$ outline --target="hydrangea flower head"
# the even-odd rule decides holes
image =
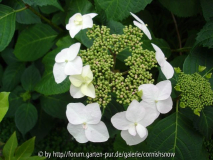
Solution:
[[[92,28],[93,24],[92,18],[93,18],[98,15],[95,13],[93,13],[82,15],[79,13],[74,14],[69,20],[69,22],[66,26],[66,29],[69,30],[70,35],[73,39],[75,36],[80,30],[88,28]]]
[[[71,135],[80,143],[85,143],[89,141],[94,142],[104,142],[108,140],[109,138],[109,134],[106,126],[101,120],[101,112],[99,104],[97,103],[88,104],[87,106],[81,103],[69,103],[67,106],[66,115],[68,119],[69,123],[67,127],[68,130]]]

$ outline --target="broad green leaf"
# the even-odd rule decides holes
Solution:
[[[23,0],[23,2],[29,4],[30,6],[33,5],[38,6],[42,6],[51,5],[56,7],[63,11],[63,9],[60,4],[59,4],[57,0]]]
[[[15,30],[15,22],[16,12],[10,7],[0,4],[0,52],[4,50],[7,47],[11,40],[14,34]]]
[[[85,46],[88,48],[92,46],[93,42],[93,40],[88,38],[86,32],[89,30],[85,29],[83,30],[82,30],[75,36],[75,40],[76,39],[80,42]]]
[[[58,11],[59,9],[54,6],[49,5],[40,7],[38,8],[40,9],[42,13],[49,14],[53,13]]]
[[[11,48],[6,48],[1,54],[1,55],[4,60],[8,65],[11,64],[18,62],[18,60],[15,56],[13,52],[13,49]]]
[[[5,71],[4,72],[2,81],[3,85],[3,90],[8,91],[12,91],[20,81],[21,76],[25,68],[25,64],[23,63],[16,63],[8,65]]]
[[[119,52],[116,58],[123,62],[124,62],[124,60],[128,58],[128,57],[132,55],[132,53],[128,50],[130,49],[124,49],[123,51]]]
[[[76,40],[70,37],[70,35],[63,37],[59,39],[56,43],[57,46],[61,48],[69,48],[72,44],[76,43]]]
[[[9,106],[9,100],[8,99],[10,92],[0,92],[0,122],[1,122],[8,110]]]
[[[98,16],[96,18],[98,21],[105,25],[105,24],[107,20],[106,13],[105,12],[101,7],[97,1],[98,0],[93,1],[95,2],[95,7],[96,11],[98,14]]]
[[[30,10],[29,9],[25,9],[25,10],[16,13],[16,21],[19,23],[24,24],[28,24],[41,23],[41,21],[39,17]],[[13,8],[13,9],[17,10],[21,9],[25,7],[25,4],[20,0],[11,0],[8,2],[10,2]],[[37,8],[32,8],[34,9],[38,12],[39,12]]]
[[[57,118],[62,118],[62,119],[66,118],[66,114],[65,116],[67,104],[72,101],[72,99],[69,93],[67,93],[63,94],[50,96],[42,96],[40,100],[41,100],[41,105],[44,111],[50,115]]]
[[[10,103],[9,109],[6,115],[8,117],[14,117],[15,114],[17,109],[24,103],[23,98],[20,96],[25,92],[21,86],[18,86],[10,93],[9,98],[9,105]]]
[[[16,132],[14,132],[6,143],[3,149],[3,154],[6,160],[13,160],[14,158],[14,154],[16,149],[18,145],[17,137],[16,136]]]
[[[198,12],[199,14],[200,7],[199,0],[186,0],[188,1],[184,0],[159,0],[160,3],[171,12],[176,15],[180,17],[189,17],[197,14]]]
[[[33,91],[37,83],[40,81],[41,77],[41,76],[38,69],[33,65],[29,66],[29,67],[25,69],[24,73],[22,74],[21,81],[23,88],[27,91]]]
[[[21,160],[23,158],[29,158],[32,154],[34,150],[35,138],[34,136],[33,138],[32,138],[25,142],[20,146],[16,149],[15,156],[16,160]]]
[[[196,39],[197,43],[196,41],[196,44],[201,45],[204,47],[213,48],[213,20],[206,23],[206,24],[201,30],[198,34],[197,38]]]
[[[195,47],[187,57],[184,62],[183,67],[183,69],[184,73],[188,74],[192,74],[199,71],[198,70],[199,65],[204,66],[206,66],[206,69],[202,72],[199,74],[204,74],[210,70],[213,66],[212,60],[213,58],[213,54],[210,53],[213,53],[213,49],[209,49],[200,47]],[[213,78],[212,78],[209,80],[210,82],[213,89]]]
[[[110,29],[110,34],[123,34],[123,31],[124,25],[119,22],[113,21],[114,20],[109,20],[107,23],[107,27],[111,28]]]
[[[112,19],[115,20],[120,21],[128,17],[131,14],[128,12],[132,12],[134,13],[139,12],[139,11],[144,9],[148,4],[152,2],[152,0],[142,0],[144,1],[138,0],[119,0],[96,0],[96,4],[98,4],[105,12],[108,19]]]
[[[202,136],[195,131],[197,130],[194,130],[192,125],[190,121],[179,112],[177,110],[176,112],[169,116],[159,121],[153,128],[151,132],[148,137],[147,142],[149,147],[149,151],[153,152],[154,151],[167,152],[171,153],[175,153],[175,157],[171,158],[172,159],[183,159],[192,160],[196,159],[199,155],[202,147]]]
[[[211,106],[206,106],[208,107],[204,107],[204,108],[201,112],[200,117],[196,116],[193,121],[194,123],[195,128],[199,130],[201,134],[205,136],[207,138],[205,139],[210,139],[213,133],[213,118],[212,120],[213,114],[213,107]]]
[[[43,24],[36,24],[29,28],[21,32],[21,33],[18,38],[18,40],[16,44],[14,52],[17,58],[22,61],[32,61],[36,60],[46,54],[53,45],[54,43],[54,39],[55,39],[57,34],[49,25]]]
[[[55,61],[55,56],[60,52],[62,48],[58,48],[50,52],[44,57],[42,61],[45,65],[45,71],[40,82],[37,84],[35,90],[40,93],[46,95],[51,95],[63,93],[67,92],[70,88],[70,82],[68,78],[66,80],[59,84],[56,83],[53,74],[53,68]]]
[[[26,104],[22,104],[17,110],[15,114],[15,121],[16,125],[20,132],[24,135],[35,126],[38,116],[37,113],[37,109],[30,103],[24,103]]]
[[[3,72],[3,68],[1,64],[0,65],[0,86],[2,86],[2,82]]]
[[[54,14],[52,18],[52,22],[57,25],[59,25],[63,24],[64,26],[66,14],[63,12],[59,12],[55,14]]]
[[[209,21],[212,17],[213,19],[213,14],[212,9],[213,5],[213,1],[209,0],[200,0],[200,2],[202,9],[203,15],[206,21]]]

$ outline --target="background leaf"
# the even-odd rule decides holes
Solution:
[[[8,110],[9,106],[9,100],[8,99],[10,92],[0,92],[0,122],[1,122]]]
[[[35,126],[36,122],[38,117],[36,108],[30,103],[24,103],[26,104],[22,104],[17,110],[15,116],[15,122],[17,127],[23,135],[23,136],[30,130]]]
[[[110,29],[110,34],[123,34],[123,30],[124,26],[123,24],[112,20],[109,20],[107,23],[107,27],[111,28]]]
[[[202,6],[203,15],[206,21],[208,21],[213,18],[213,14],[212,9],[213,5],[213,1],[209,0],[200,0],[201,8]]]
[[[53,68],[55,61],[55,56],[60,52],[62,48],[58,48],[50,52],[44,57],[42,61],[45,65],[45,71],[40,82],[37,84],[35,90],[40,93],[46,95],[50,95],[59,94],[67,92],[70,88],[70,82],[68,78],[66,80],[59,84],[56,83],[53,74]]]
[[[4,50],[7,47],[11,40],[14,34],[15,30],[15,21],[16,13],[11,7],[0,4],[0,52]]]
[[[49,25],[43,24],[36,24],[29,28],[21,32],[21,33],[18,38],[18,40],[16,44],[14,52],[17,58],[22,61],[32,61],[36,60],[41,57],[48,52],[51,47],[52,47],[54,43],[54,39],[55,39],[57,34]]]
[[[108,19],[112,19],[115,20],[120,21],[128,17],[130,14],[129,12],[137,13],[138,12],[141,10],[143,10],[148,4],[152,2],[152,0],[142,0],[144,1],[138,0],[133,0],[135,1],[129,0],[96,0],[96,4],[98,4],[105,12]]]
[[[15,56],[13,52],[13,49],[11,48],[6,48],[1,54],[1,55],[4,60],[8,65],[11,64],[18,62],[18,60]]]

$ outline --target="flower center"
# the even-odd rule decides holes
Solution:
[[[83,124],[83,128],[86,129],[87,129],[87,123],[85,121]]]
[[[68,63],[68,60],[65,60],[66,63]]]
[[[158,103],[158,100],[155,100],[155,103]]]
[[[136,127],[138,123],[136,122],[134,124]]]
[[[75,16],[74,24],[75,23],[77,25],[82,25],[83,20],[82,16],[78,14],[78,15]]]

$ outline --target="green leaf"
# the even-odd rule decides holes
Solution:
[[[10,103],[9,109],[6,115],[8,117],[13,117],[15,114],[17,109],[24,103],[23,100],[23,99],[20,95],[24,93],[25,92],[21,86],[18,86],[10,93],[9,98],[9,105]]]
[[[20,81],[21,76],[25,68],[25,64],[23,63],[13,63],[15,64],[11,64],[8,66],[7,67],[3,75],[3,77],[2,81],[3,85],[2,89],[6,91],[12,91]]]
[[[93,40],[88,38],[86,32],[89,30],[85,29],[83,30],[82,30],[75,36],[75,40],[76,39],[80,42],[85,46],[88,48],[92,46],[93,42]]]
[[[50,115],[57,118],[62,118],[62,119],[66,118],[66,114],[65,116],[67,104],[72,101],[73,101],[69,93],[65,93],[65,94],[56,95],[52,96],[42,96],[40,100],[41,100],[41,105],[44,111]]]
[[[23,104],[17,109],[15,116],[15,121],[16,125],[19,130],[23,135],[23,136],[30,130],[35,126],[38,116],[37,113],[37,109],[30,103],[25,104],[27,103]]]
[[[43,160],[47,158],[45,157],[33,156],[34,157],[29,157],[23,158],[20,160]]]
[[[41,6],[51,5],[56,7],[63,11],[63,9],[60,4],[59,4],[57,0],[23,0],[24,3],[26,3],[31,6],[31,5],[35,5],[36,7],[36,5]]]
[[[0,4],[0,52],[4,50],[8,45],[12,39],[13,36],[15,31],[15,22],[16,12],[10,7]]]
[[[123,34],[123,31],[124,25],[118,22],[111,20],[110,19],[107,23],[107,27],[111,28],[110,29],[110,34]]]
[[[196,41],[196,44],[201,45],[204,47],[213,48],[213,20],[211,21],[206,23],[206,24],[201,30],[198,34],[197,38],[196,39],[197,43]]]
[[[31,67],[26,68],[23,74],[22,75],[21,81],[23,88],[27,91],[33,91],[37,83],[40,81],[41,77],[41,76],[38,69],[33,65],[29,66]]]
[[[32,138],[25,142],[20,146],[16,149],[15,156],[16,160],[22,160],[20,159],[27,157],[25,158],[29,158],[32,154],[34,150],[35,138],[34,136],[33,138]]]
[[[53,6],[50,5],[46,5],[48,6],[43,6],[38,8],[40,9],[42,13],[46,14],[50,14],[58,11],[59,9]]]
[[[19,23],[24,24],[28,24],[41,23],[41,21],[39,17],[30,10],[29,9],[25,9],[25,10],[16,13],[16,21]],[[25,4],[20,0],[13,0],[11,1],[13,9],[17,10],[20,9],[24,8],[25,6]],[[32,8],[34,9],[39,12],[37,8]]]
[[[206,106],[208,107],[204,107],[204,108],[201,112],[200,117],[196,116],[195,116],[193,121],[194,123],[195,128],[197,128],[200,132],[200,133],[206,137],[206,139],[210,139],[213,133],[213,118],[212,120],[213,114],[213,107],[211,106]]]
[[[8,99],[10,92],[0,92],[0,122],[1,122],[8,110],[9,106],[9,100]]]
[[[59,84],[56,83],[53,74],[53,68],[55,61],[55,56],[60,52],[62,48],[58,48],[50,52],[44,57],[42,61],[45,65],[45,71],[40,82],[37,84],[35,90],[40,93],[46,95],[51,95],[64,93],[68,91],[70,87],[70,82],[68,78],[66,80]]]
[[[197,14],[198,12],[199,14],[200,7],[199,0],[186,0],[188,1],[184,0],[159,0],[160,3],[171,12],[176,15],[180,17],[189,17]]]
[[[69,48],[72,44],[76,43],[76,40],[70,37],[70,35],[63,37],[56,42],[56,45],[61,48]]]
[[[2,82],[3,72],[3,68],[1,64],[0,65],[0,86],[2,86]]]
[[[206,70],[201,73],[199,73],[203,75],[207,72],[212,68],[213,68],[213,62],[212,64],[213,54],[213,49],[210,49],[199,47],[199,46],[192,49],[191,52],[187,57],[184,62],[183,67],[183,69],[184,73],[188,74],[192,74],[199,71],[198,70],[199,65],[204,66],[206,66]],[[213,78],[212,78],[208,80],[210,81],[210,82],[213,89]]]
[[[57,25],[59,25],[63,24],[64,26],[66,14],[63,12],[59,12],[55,14],[54,14],[52,18],[52,22]]]
[[[200,0],[200,2],[202,9],[203,15],[206,21],[209,21],[212,17],[213,19],[213,14],[212,10],[213,6],[213,1],[209,0]]]
[[[199,155],[202,147],[202,136],[195,131],[192,126],[191,121],[184,117],[180,112],[176,111],[177,112],[159,121],[153,128],[151,132],[148,137],[147,142],[150,149],[150,151],[157,151],[164,152],[175,153],[175,159],[183,159],[192,160],[196,159]]]
[[[54,39],[55,39],[57,34],[49,25],[43,24],[37,24],[33,26],[21,32],[21,33],[18,38],[18,40],[16,44],[14,52],[17,58],[22,61],[32,61],[36,60],[46,54],[53,45],[54,43]]]
[[[126,1],[120,0],[96,0],[96,4],[98,4],[105,12],[108,19],[112,19],[115,20],[120,21],[126,18],[130,15],[130,12],[136,13],[137,12],[144,9],[148,4],[152,2],[152,0],[142,0],[144,1],[138,0],[124,0]]]
[[[18,60],[15,56],[13,52],[13,49],[11,48],[6,48],[1,54],[1,55],[4,60],[8,65],[11,64],[18,62]]]
[[[17,137],[16,136],[16,132],[14,132],[6,143],[3,149],[3,154],[6,160],[13,160],[14,158],[14,154],[16,149],[18,145]]]

